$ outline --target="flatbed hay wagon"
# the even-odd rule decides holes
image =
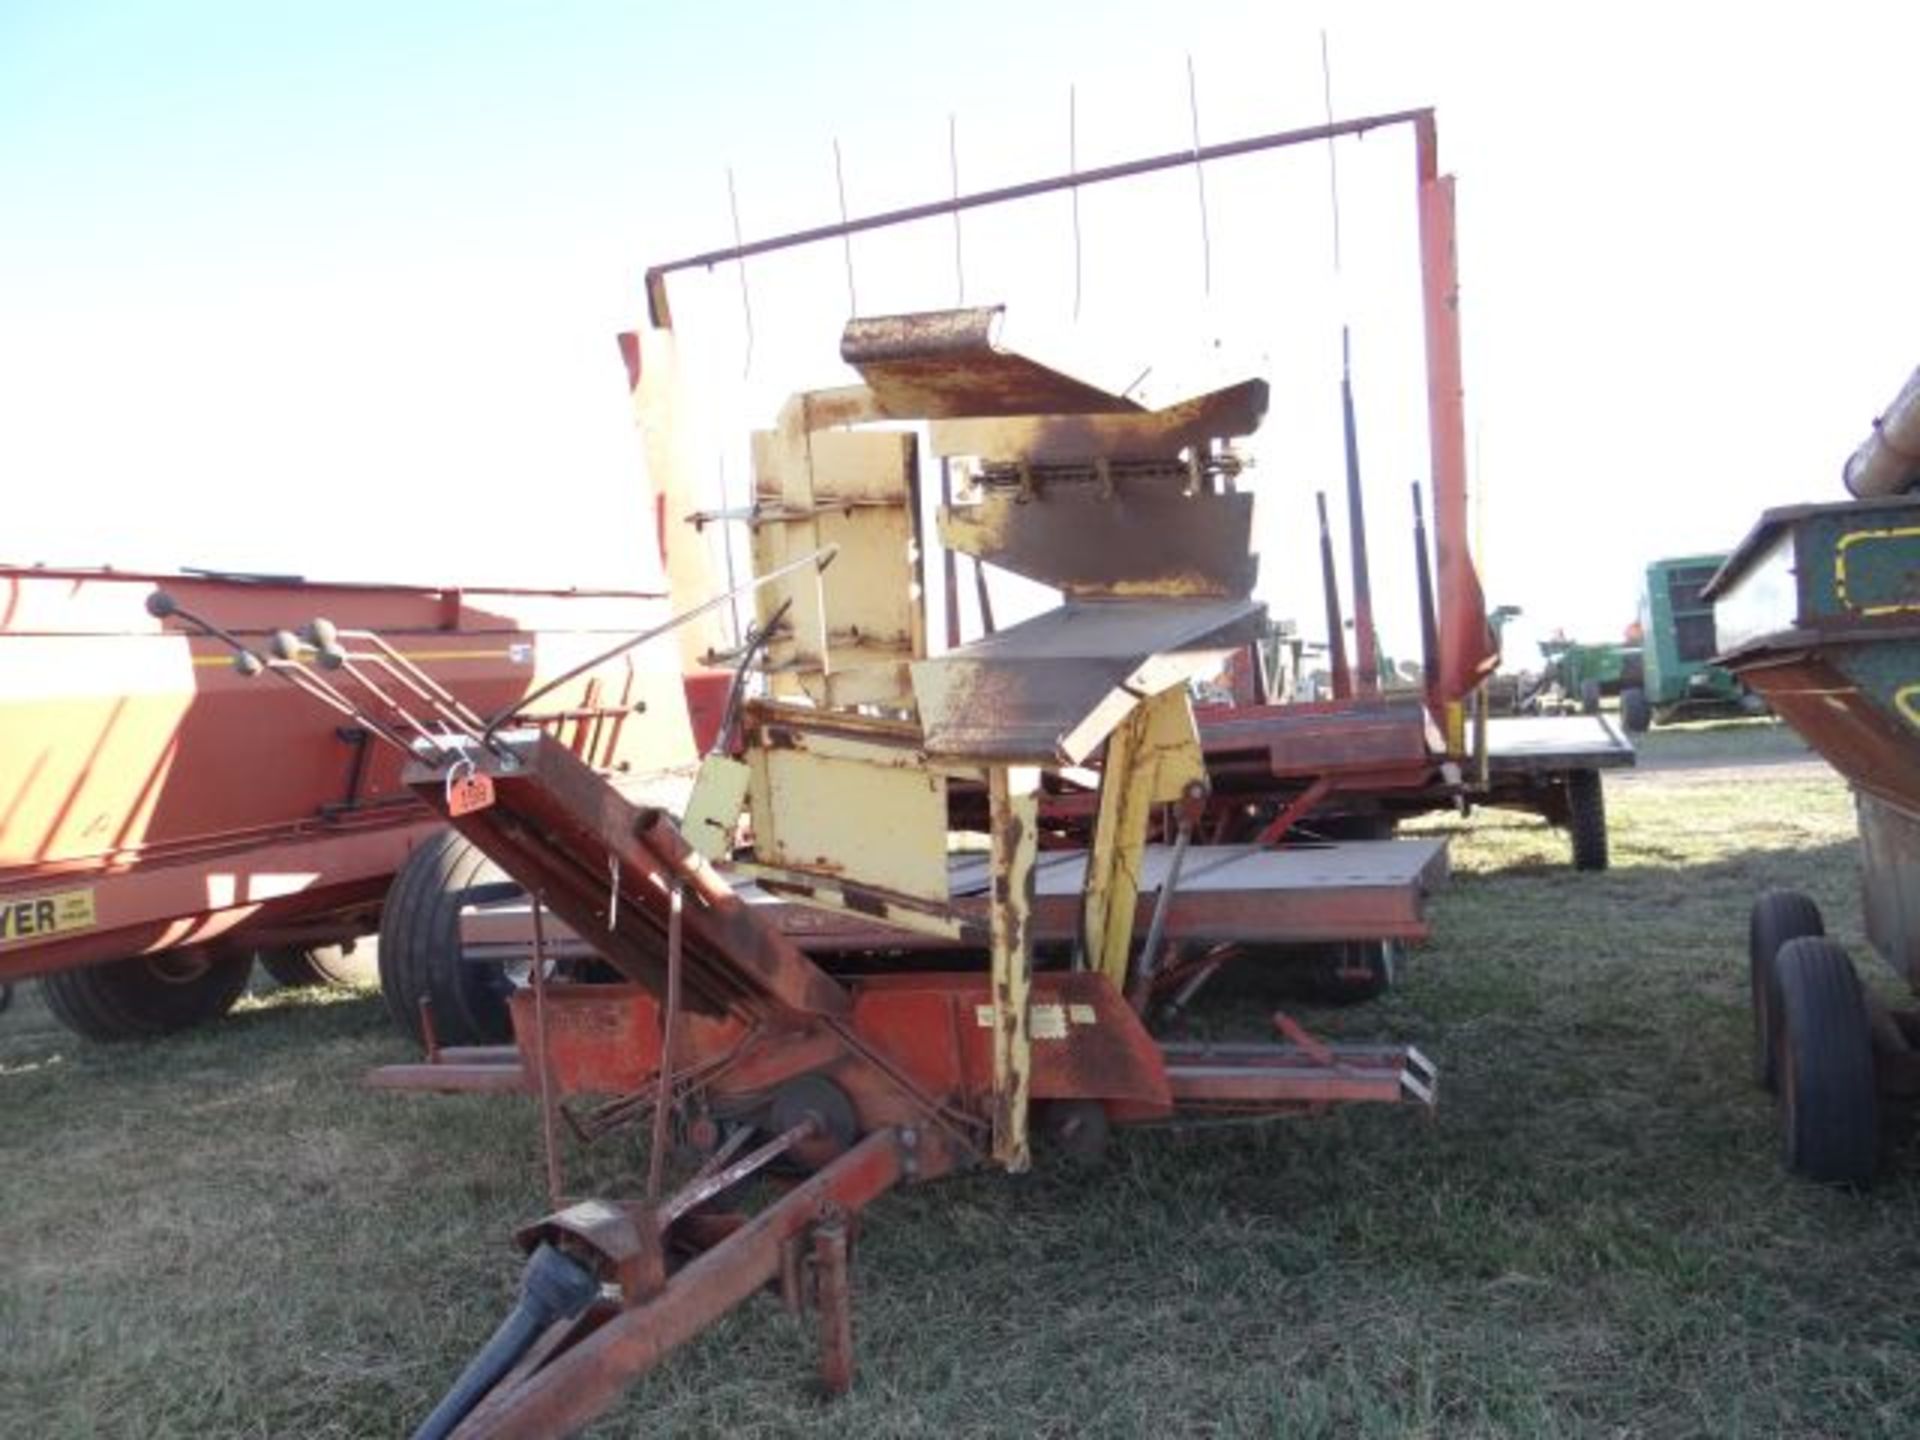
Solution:
[[[1846,469],[1855,500],[1766,511],[1709,585],[1723,665],[1764,700],[1849,782],[1857,804],[1865,933],[1875,952],[1910,986],[1920,990],[1920,492],[1920,372]],[[1877,1168],[1880,1099],[1920,1095],[1920,1011],[1887,1007],[1859,981],[1845,948],[1826,936],[1823,916],[1810,898],[1796,891],[1773,891],[1758,898],[1750,919],[1749,946],[1756,1079],[1775,1092],[1784,1161],[1791,1170],[1821,1181],[1864,1186]]]

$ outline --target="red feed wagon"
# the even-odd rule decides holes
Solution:
[[[283,980],[325,980],[341,946],[375,930],[390,877],[439,822],[399,781],[400,759],[351,720],[272,680],[249,684],[230,667],[226,645],[169,631],[143,607],[157,582],[214,624],[264,649],[286,616],[326,612],[355,627],[378,627],[405,659],[479,713],[500,709],[666,613],[660,594],[323,584],[288,579],[0,568],[0,984],[39,975],[55,1016],[83,1035],[104,1039],[161,1033],[222,1014],[242,992],[256,956]],[[541,726],[595,767],[617,772],[642,755],[649,770],[694,756],[675,657],[652,650],[601,665],[545,699]],[[711,688],[691,680],[696,726]]]

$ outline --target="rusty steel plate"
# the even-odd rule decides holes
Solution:
[[[1104,497],[1093,484],[1048,484],[1026,501],[1003,489],[990,490],[976,504],[945,507],[940,514],[939,534],[942,545],[1074,595],[1245,596],[1252,592],[1259,568],[1250,548],[1254,497],[1245,493],[1183,495],[1175,485],[1138,483]]]
[[[1255,638],[1265,606],[1245,599],[1154,599],[1073,600],[1013,627],[912,666],[913,685],[928,753],[947,760],[1050,765],[1083,763],[1142,698],[1216,671],[1227,653]]]
[[[1101,460],[1120,461],[1168,460],[1209,442],[1250,435],[1259,428],[1269,404],[1269,386],[1265,380],[1252,379],[1156,410],[1136,413],[1019,412],[1007,417],[936,420],[930,430],[930,444],[936,456],[974,456],[989,464],[1025,461],[1036,465]]]
[[[1136,403],[995,345],[995,334],[1004,306],[850,319],[842,335],[842,359],[858,371],[887,415],[902,418],[1004,417],[1141,411]]]

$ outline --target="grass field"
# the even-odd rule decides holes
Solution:
[[[1120,1134],[1104,1161],[1017,1178],[981,1175],[890,1197],[873,1212],[857,1264],[858,1383],[843,1402],[816,1399],[811,1334],[767,1302],[747,1308],[637,1389],[596,1435],[1912,1436],[1920,1426],[1920,1157],[1902,1120],[1884,1181],[1863,1197],[1793,1183],[1775,1167],[1769,1106],[1748,1079],[1744,938],[1749,899],[1768,883],[1808,887],[1860,956],[1851,807],[1842,786],[1777,729],[1745,725],[1654,735],[1641,773],[1609,783],[1615,868],[1595,877],[1567,869],[1564,838],[1518,816],[1424,822],[1453,833],[1454,882],[1433,904],[1435,933],[1386,1000],[1309,1020],[1339,1034],[1416,1041],[1443,1070],[1438,1113],[1380,1109],[1261,1129]],[[408,1055],[374,997],[255,996],[228,1022],[163,1044],[103,1050],[72,1042],[27,993],[0,1025],[0,1436],[385,1436],[405,1433],[489,1330],[514,1292],[510,1226],[541,1208],[534,1115],[524,1102],[379,1096],[357,1086],[365,1067]],[[1245,981],[1217,996],[1209,1023],[1256,1030],[1273,998]]]

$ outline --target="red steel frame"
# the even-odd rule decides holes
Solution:
[[[555,1199],[564,1190],[552,1141],[556,1109],[565,1096],[613,1096],[574,1125],[585,1136],[652,1117],[659,1157],[670,1107],[715,1148],[687,1186],[663,1202],[657,1160],[643,1200],[566,1205],[524,1235],[563,1241],[619,1286],[622,1297],[558,1327],[454,1432],[466,1436],[549,1436],[582,1426],[674,1348],[795,1266],[794,1245],[811,1246],[828,1388],[844,1388],[852,1373],[844,1220],[903,1179],[928,1180],[986,1158],[996,1095],[987,1027],[993,1013],[987,978],[977,973],[895,974],[838,981],[816,965],[686,843],[666,815],[633,805],[558,741],[537,735],[517,739],[508,754],[473,749],[458,763],[486,780],[475,809],[451,803],[448,765],[414,765],[407,782],[629,981],[623,986],[536,986],[513,1004],[519,1051],[452,1052],[375,1073],[374,1084],[396,1089],[532,1089],[541,1096]],[[1030,1006],[1051,1019],[1034,1030],[1032,1094],[1038,1105],[1097,1110],[1103,1123],[1290,1114],[1355,1101],[1431,1103],[1433,1073],[1418,1053],[1402,1047],[1327,1046],[1280,1020],[1287,1045],[1161,1045],[1102,974],[1036,973]],[[753,1217],[700,1213],[764,1160],[787,1153],[820,1169]],[[814,1110],[789,1126],[778,1119],[780,1099],[794,1083],[825,1079],[851,1110],[840,1135]],[[715,1121],[755,1124],[775,1138],[731,1167]]]

